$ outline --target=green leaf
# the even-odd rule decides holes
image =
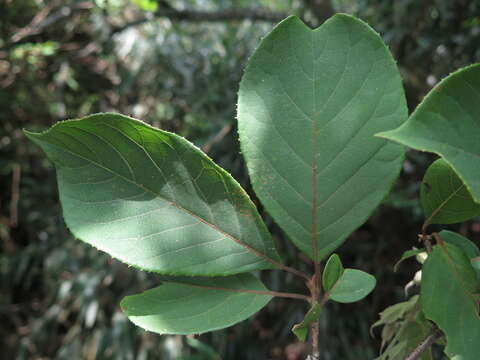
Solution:
[[[470,260],[471,265],[475,270],[479,279],[480,279],[480,262],[479,264],[480,256],[480,250],[475,243],[468,239],[454,232],[444,230],[439,233],[442,240],[446,242],[454,245],[461,249]]]
[[[183,278],[180,283],[167,283],[139,294],[125,297],[121,303],[121,307],[131,321],[146,330],[161,334],[195,334],[225,328],[246,319],[258,311],[270,301],[272,296],[221,290],[211,290],[212,287],[226,288],[236,290],[244,289],[262,291],[266,290],[262,283],[251,274],[242,274],[228,277],[200,278]]]
[[[393,270],[394,270],[395,273],[397,271],[399,266],[403,261],[407,259],[415,256],[421,253],[425,252],[425,250],[423,249],[412,249],[404,252],[401,257],[394,266]]]
[[[405,314],[413,309],[417,302],[419,297],[418,295],[414,295],[409,299],[407,301],[398,303],[390,306],[383,310],[380,314],[380,319],[376,321],[373,325],[371,325],[370,331],[372,332],[373,328],[380,326],[394,323],[403,320]]]
[[[324,291],[330,291],[331,289],[344,272],[344,268],[340,259],[337,254],[332,254],[326,263],[324,271],[322,276],[322,280]]]
[[[474,294],[478,293],[479,285],[476,274],[468,258],[462,250],[455,246],[447,243],[443,242],[435,246],[425,262],[422,271],[421,294],[421,305],[426,318],[436,323],[439,328],[445,333],[448,342],[444,352],[451,358],[466,360],[476,360],[480,351],[480,319],[478,313],[477,299]]]
[[[420,198],[426,219],[425,224],[448,224],[460,222],[467,220],[480,214],[480,204],[475,203],[471,195],[462,181],[444,159],[439,159],[430,165],[426,172],[421,185]]]
[[[75,236],[126,263],[144,270],[176,275],[227,275],[261,269],[272,268],[279,259],[272,240],[255,207],[239,184],[225,171],[212,162],[206,155],[186,140],[174,134],[156,129],[137,120],[116,114],[106,113],[58,123],[46,132],[38,134],[26,132],[27,136],[41,147],[56,165],[60,198],[66,223]]]
[[[311,30],[296,17],[290,17],[280,23],[261,43],[249,62],[240,85],[238,108],[239,131],[242,150],[246,160],[253,187],[268,211],[298,247],[312,258],[322,259],[335,249],[359,226],[364,222],[387,194],[402,165],[404,148],[373,137],[376,132],[396,127],[407,119],[407,110],[399,72],[391,55],[379,36],[365,23],[348,15],[336,14],[317,29]],[[318,252],[314,254],[314,241]]]
[[[380,319],[371,327],[383,326],[382,333],[381,355],[375,360],[397,360],[404,359],[427,337],[431,330],[432,326],[421,313],[419,302],[419,295],[414,295],[408,301],[395,304],[387,308],[380,314]],[[420,358],[422,360],[432,360],[431,349],[427,349]]]
[[[318,320],[320,316],[322,307],[319,303],[315,302],[307,313],[305,317],[301,323],[294,325],[292,331],[297,337],[300,341],[305,342],[307,337],[308,331],[310,325]]]
[[[445,230],[444,230],[439,233],[442,240],[450,244],[454,245],[463,251],[468,258],[471,259],[480,256],[480,251],[476,244],[470,240],[464,237],[457,233]]]
[[[132,0],[132,2],[142,9],[146,11],[154,12],[157,11],[158,7],[158,1],[156,0]]]
[[[352,269],[347,268],[331,290],[329,294],[329,299],[342,303],[349,303],[359,301],[369,294],[374,288],[376,284],[376,279],[371,275],[360,270]]]
[[[406,123],[396,129],[378,134],[380,136],[421,151],[428,151],[440,155],[455,171],[465,184],[476,202],[480,202],[480,178],[477,173],[480,166],[480,148],[478,139],[480,135],[480,119],[477,115],[480,101],[480,64],[475,64],[459,70],[440,82],[424,99]]]

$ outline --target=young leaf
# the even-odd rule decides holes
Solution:
[[[425,251],[424,249],[412,249],[404,252],[401,257],[394,266],[393,270],[394,270],[395,273],[397,271],[400,264],[405,260],[411,257],[413,257]]]
[[[359,270],[347,268],[331,290],[329,294],[329,299],[342,303],[349,303],[359,301],[369,294],[374,288],[376,284],[376,279],[371,275],[365,272]]]
[[[324,291],[330,291],[335,284],[344,272],[344,268],[340,259],[337,254],[332,254],[326,263],[324,271],[322,277],[322,282]]]
[[[479,289],[479,283],[474,269],[465,253],[454,245],[443,242],[434,246],[423,266],[421,289],[421,303],[423,312],[428,319],[436,323],[439,328],[445,333],[447,340],[445,352],[449,357],[465,360],[476,360],[480,351],[480,318],[478,312],[477,299],[475,295]]]
[[[392,305],[384,310],[380,315],[380,319],[372,325],[371,329],[378,326],[383,326],[382,333],[381,355],[375,360],[386,360],[405,359],[428,335],[432,328],[431,323],[425,319],[420,310],[419,297],[420,296],[416,295],[411,297],[408,301]],[[419,359],[422,360],[432,360],[431,349],[427,349]]]
[[[404,151],[403,147],[373,137],[376,132],[398,126],[407,119],[407,109],[399,73],[390,53],[378,35],[365,23],[348,15],[336,14],[317,29],[311,30],[296,17],[290,17],[282,22],[265,38],[249,61],[239,89],[238,116],[240,140],[254,189],[268,211],[299,248],[314,259],[322,259],[340,245],[348,235],[364,222],[387,194],[401,167]]]
[[[297,337],[302,342],[306,341],[307,336],[310,325],[318,320],[320,316],[322,307],[319,303],[315,302],[307,313],[302,322],[293,326],[292,331]]]
[[[440,82],[424,99],[406,123],[396,129],[378,134],[378,136],[392,140],[418,150],[432,152],[441,156],[455,171],[465,184],[476,202],[480,202],[480,178],[477,173],[480,166],[480,148],[478,140],[480,133],[480,119],[477,114],[480,101],[480,64],[474,64],[457,71]]]
[[[229,288],[235,290],[245,289],[262,291],[267,290],[257,278],[250,274],[241,274],[228,277],[200,278],[183,278],[180,283],[165,283],[158,287],[146,291],[140,294],[125,297],[121,303],[121,307],[131,321],[146,330],[161,334],[196,334],[228,327],[249,317],[258,311],[270,301],[271,296],[265,295],[219,290],[212,290],[211,287]]]
[[[420,198],[423,209],[425,213],[426,224],[450,224],[464,221],[480,214],[480,204],[475,203],[471,195],[463,182],[445,160],[439,159],[432,163],[426,172],[421,185]]]
[[[60,198],[66,223],[75,236],[126,263],[145,270],[175,275],[226,275],[276,267],[279,260],[274,244],[255,207],[238,183],[225,171],[212,162],[207,156],[186,140],[174,134],[156,129],[137,120],[120,115],[106,113],[58,123],[46,132],[38,134],[26,132],[27,136],[41,147],[56,165]]]

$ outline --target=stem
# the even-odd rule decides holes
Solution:
[[[442,336],[442,332],[438,329],[434,329],[430,335],[428,335],[426,339],[417,346],[413,351],[405,360],[415,360],[419,359],[424,351],[425,351],[434,344],[436,340]]]
[[[294,268],[289,267],[283,264],[277,262],[272,259],[271,260],[270,262],[278,266],[284,271],[289,272],[295,275],[303,278],[308,281],[310,280],[310,277],[305,273],[301,271]]]
[[[311,354],[313,358],[314,359],[318,359],[319,355],[319,345],[318,341],[319,339],[319,323],[320,322],[316,321],[311,325],[310,332],[311,330],[311,338],[312,350]]]
[[[304,300],[310,302],[311,298],[308,296],[302,294],[272,291],[251,290],[249,289],[237,289],[209,286],[197,285],[171,281],[166,280],[165,282],[175,283],[197,288],[225,291],[241,293],[250,293],[260,295],[267,295],[275,297],[291,298],[296,299]]]

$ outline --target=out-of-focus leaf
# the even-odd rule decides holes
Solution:
[[[433,152],[441,156],[455,171],[465,184],[476,202],[480,202],[480,178],[477,173],[480,166],[480,144],[478,140],[480,136],[480,119],[478,115],[478,109],[480,102],[480,64],[475,64],[461,69],[450,75],[433,88],[418,107],[406,123],[396,129],[378,134],[378,136],[400,143],[421,151]]]
[[[137,120],[117,114],[107,113],[58,123],[46,132],[37,134],[26,132],[27,136],[41,147],[56,166],[59,190],[66,223],[75,236],[126,263],[145,270],[175,275],[226,275],[276,267],[270,261],[280,261],[273,242],[253,203],[237,182],[196,147],[180,136],[153,128]]]
[[[450,224],[464,221],[480,214],[480,204],[475,203],[471,195],[463,182],[453,169],[452,169],[444,159],[439,159],[430,165],[426,172],[421,184],[420,199],[425,214],[426,224]]]
[[[131,1],[137,5],[137,6],[146,11],[154,12],[158,10],[158,5],[159,1],[155,0],[133,0]]]
[[[239,89],[238,116],[240,141],[254,189],[270,214],[301,250],[313,258],[324,258],[342,243],[350,233],[363,223],[384,198],[398,174],[403,161],[404,147],[378,139],[373,136],[376,132],[398,126],[407,119],[406,103],[398,70],[390,53],[379,36],[365,23],[348,15],[337,14],[313,31],[296,17],[290,17],[279,24],[261,43],[249,61]],[[317,254],[313,249],[316,241]]]
[[[258,279],[249,273],[226,277],[204,278],[184,278],[181,283],[165,283],[158,287],[146,291],[140,294],[125,297],[121,303],[121,307],[131,321],[146,330],[161,334],[196,334],[228,327],[251,316],[267,304],[272,296],[221,290],[214,290],[210,288],[225,288],[235,290],[250,290],[265,291],[266,289]]]
[[[476,273],[464,251],[452,244],[441,242],[433,247],[433,251],[429,255],[423,266],[421,288],[421,306],[426,317],[437,325],[446,334],[447,345],[444,351],[451,358],[456,358],[464,360],[476,360],[480,351],[480,318],[478,312],[477,294],[479,290],[479,283]]]

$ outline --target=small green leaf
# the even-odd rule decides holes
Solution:
[[[66,224],[75,236],[126,263],[144,270],[174,275],[221,276],[275,267],[280,260],[270,235],[251,200],[237,182],[196,147],[180,136],[156,129],[137,120],[117,114],[107,113],[58,123],[47,131],[39,134],[26,132],[27,136],[41,147],[56,166],[60,199]]]
[[[371,275],[360,270],[347,268],[331,290],[329,295],[329,299],[342,303],[349,303],[359,301],[369,294],[374,288],[376,284],[376,279]]]
[[[393,270],[394,270],[395,273],[397,271],[399,266],[403,261],[407,259],[415,256],[421,253],[425,252],[425,250],[423,249],[412,249],[404,252],[401,257],[394,266]]]
[[[270,301],[272,296],[221,290],[212,290],[213,287],[224,288],[239,290],[245,289],[250,290],[265,291],[266,289],[258,279],[249,273],[226,277],[202,278],[183,278],[180,283],[165,283],[158,287],[146,291],[140,294],[125,297],[121,303],[121,307],[131,321],[146,330],[161,334],[196,334],[228,327],[249,317],[258,311]]]
[[[300,341],[305,342],[307,337],[308,331],[310,325],[318,320],[320,316],[322,307],[319,303],[315,302],[307,313],[302,322],[293,326],[292,331],[297,337]]]
[[[439,159],[430,165],[426,172],[421,185],[420,198],[426,219],[425,224],[448,224],[460,222],[467,220],[480,214],[480,204],[475,203],[471,195],[463,182],[445,160]]]
[[[480,148],[478,139],[480,138],[480,119],[478,115],[480,100],[480,64],[475,64],[459,70],[447,77],[431,90],[406,123],[396,129],[378,134],[377,135],[421,151],[428,151],[440,155],[455,171],[465,184],[476,202],[480,202],[480,178],[477,173],[480,166]]]
[[[466,360],[477,360],[480,353],[480,320],[476,295],[479,291],[479,284],[476,273],[464,251],[452,244],[443,242],[434,246],[423,266],[421,288],[421,305],[426,318],[436,323],[439,328],[445,333],[447,340],[447,345],[444,352],[451,358]]]
[[[289,17],[278,25],[266,36],[250,59],[240,85],[238,105],[238,115],[240,142],[254,189],[267,210],[300,249],[314,259],[323,259],[333,251],[358,227],[366,220],[388,193],[403,163],[404,147],[373,137],[376,132],[397,127],[407,119],[407,109],[401,79],[394,60],[379,35],[364,22],[349,15],[338,14],[325,21],[319,28],[312,30],[296,17]]]
[[[331,289],[344,272],[344,268],[340,259],[337,254],[332,254],[327,262],[323,273],[322,280],[324,291],[330,291]]]

